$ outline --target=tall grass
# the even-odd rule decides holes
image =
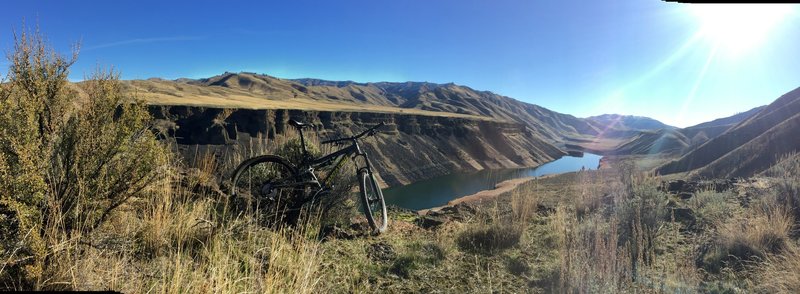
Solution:
[[[657,247],[665,238],[666,229],[669,225],[665,206],[667,195],[656,190],[658,178],[636,171],[632,164],[618,163],[614,169],[587,173],[578,173],[574,185],[573,198],[564,200],[556,206],[555,212],[550,219],[551,229],[559,234],[557,245],[561,265],[559,287],[563,292],[572,292],[607,293],[624,291],[637,284],[649,284],[653,282],[653,274],[658,258]],[[669,273],[659,273],[673,275],[681,271],[674,267]]]
[[[38,32],[23,32],[16,36],[15,50],[9,54],[10,70],[6,81],[0,84],[0,233],[0,288],[16,290],[44,289],[55,290],[116,290],[124,292],[201,293],[213,292],[312,293],[317,288],[320,250],[313,219],[297,228],[266,229],[259,224],[255,215],[228,210],[227,196],[216,187],[218,176],[243,157],[262,152],[256,144],[222,156],[198,151],[193,161],[187,164],[178,159],[165,142],[156,140],[146,107],[124,93],[115,72],[100,71],[75,87],[67,81],[68,70],[77,56],[77,49],[70,59],[55,53]]]
[[[743,234],[753,246],[759,248],[763,262],[751,265],[750,269],[755,273],[753,288],[761,293],[798,293],[800,289],[800,250],[797,245],[796,239],[797,233],[797,223],[800,219],[800,174],[800,157],[795,152],[781,158],[776,165],[766,171],[765,175],[774,177],[774,183],[770,194],[766,195],[756,207],[757,225],[750,229],[748,233]]]

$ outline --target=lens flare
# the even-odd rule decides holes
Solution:
[[[796,6],[780,4],[694,4],[690,6],[691,13],[699,20],[701,33],[716,46],[735,56],[750,52],[757,47],[765,42],[771,32],[788,16],[794,12]]]

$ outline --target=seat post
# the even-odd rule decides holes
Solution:
[[[308,156],[305,143],[304,138],[302,127],[298,127],[298,129],[300,134],[302,153],[303,157],[303,161],[305,161],[308,157]]]

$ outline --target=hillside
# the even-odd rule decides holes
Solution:
[[[731,116],[717,119],[679,130],[685,136],[691,139],[691,145],[698,146],[703,143],[720,135],[729,129],[733,127],[742,121],[756,114],[767,106],[761,106]]]
[[[249,138],[274,136],[285,131],[284,122],[290,118],[313,122],[317,127],[317,133],[325,137],[343,135],[367,127],[379,119],[394,122],[394,129],[400,137],[397,141],[423,146],[430,158],[416,157],[412,150],[384,142],[378,150],[393,150],[383,156],[378,164],[400,176],[386,179],[387,184],[396,185],[457,171],[534,166],[559,157],[567,150],[579,150],[610,155],[637,155],[660,154],[671,156],[682,155],[719,136],[743,120],[767,108],[756,108],[746,112],[683,129],[678,129],[647,117],[607,114],[582,119],[486,91],[479,91],[453,83],[403,82],[360,83],[349,81],[330,81],[315,79],[283,79],[252,73],[226,73],[205,79],[181,79],[172,81],[157,79],[126,81],[127,89],[154,106],[153,113],[174,112],[170,115],[159,116],[175,126],[180,134],[182,141],[202,145],[246,144]],[[215,117],[218,113],[235,113],[241,110],[254,110],[256,119],[243,115]],[[392,161],[397,158],[414,158],[410,162]],[[492,130],[505,130],[502,137]],[[680,170],[669,167],[661,171]],[[704,148],[694,154],[705,154]],[[169,106],[166,111],[158,106]],[[691,164],[697,169],[698,161]],[[236,135],[244,131],[246,136]],[[422,134],[422,138],[410,134]]]
[[[465,86],[419,82],[391,83],[387,82],[373,83],[362,83],[306,79],[290,80],[250,73],[226,73],[212,78],[194,80],[182,79],[171,81],[156,79],[127,81],[128,86],[143,99],[153,104],[164,105],[210,106],[217,107],[259,109],[287,109],[392,113],[403,113],[436,116],[459,117],[483,120],[496,120],[526,124],[535,133],[552,142],[563,140],[564,137],[595,136],[599,130],[585,121],[570,115],[554,112],[542,107],[485,91],[477,91]]]
[[[158,125],[183,146],[197,145],[202,149],[219,153],[226,148],[251,149],[254,141],[261,143],[289,130],[285,122],[290,118],[314,124],[313,133],[324,139],[352,134],[382,121],[387,122],[386,134],[364,142],[384,175],[383,182],[390,187],[460,171],[537,166],[565,155],[567,142],[597,138],[598,130],[582,119],[485,91],[477,91],[465,86],[419,82],[393,83],[370,83],[340,82],[311,79],[288,80],[249,73],[228,73],[205,79],[182,79],[171,81],[159,79],[124,81],[127,90],[150,104],[150,111],[158,120]],[[603,140],[610,149],[619,142]]]
[[[666,174],[692,171],[692,175],[698,177],[739,177],[751,175],[763,171],[775,163],[777,159],[786,154],[800,150],[800,93],[800,87],[783,95],[772,103],[728,130],[691,151],[680,158],[657,168],[658,173]]]
[[[691,140],[682,134],[680,131],[672,129],[660,129],[658,130],[648,130],[642,131],[630,141],[619,146],[615,151],[618,154],[648,155],[665,153],[668,154],[679,154],[687,149],[691,144]]]

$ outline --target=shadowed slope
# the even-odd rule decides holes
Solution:
[[[767,106],[760,106],[747,111],[736,114],[728,117],[716,119],[712,121],[685,128],[680,130],[686,137],[691,138],[691,145],[697,146],[711,139],[715,138],[736,125],[763,110]]]
[[[698,147],[684,156],[657,169],[659,173],[665,174],[690,171],[694,170],[693,175],[705,177],[734,177],[751,175],[762,171],[775,162],[780,156],[800,149],[800,103],[800,87],[784,95],[754,115],[715,138]]]

